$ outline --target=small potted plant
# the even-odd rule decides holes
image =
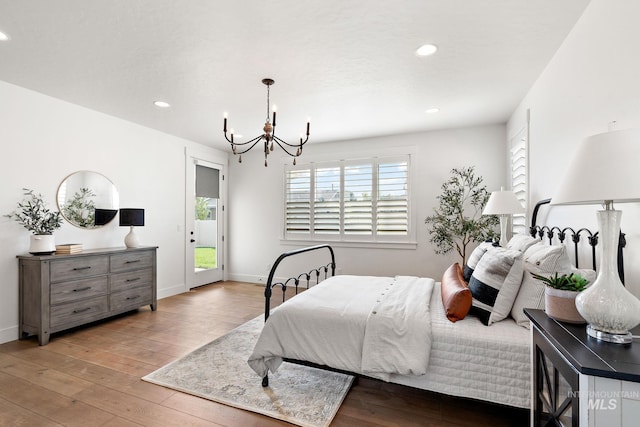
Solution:
[[[548,316],[557,320],[565,322],[578,324],[585,323],[585,321],[577,310],[575,303],[575,299],[579,292],[585,290],[589,282],[581,276],[573,273],[560,275],[556,272],[553,276],[547,277],[531,273],[534,278],[542,281],[545,285],[545,311]]]
[[[53,232],[62,226],[62,218],[60,212],[49,210],[41,194],[37,194],[31,189],[23,189],[25,197],[22,201],[17,204],[17,209],[13,212],[4,216],[15,220],[21,225],[32,233],[29,252],[33,254],[50,254],[55,252],[55,244]]]

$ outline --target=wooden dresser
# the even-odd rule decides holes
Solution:
[[[46,345],[49,341],[50,334],[122,313],[133,310],[148,304],[155,310],[157,301],[156,280],[156,247],[142,247],[138,248],[121,248],[86,250],[78,254],[28,255],[18,256],[19,264],[19,329],[20,339],[32,335],[37,335],[40,345]]]

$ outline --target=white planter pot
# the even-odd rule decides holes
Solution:
[[[56,251],[55,244],[55,240],[53,235],[30,235],[30,244],[29,253],[36,255],[50,254]]]
[[[545,286],[545,311],[548,316],[552,318],[563,322],[581,324],[586,323],[584,319],[576,309],[575,298],[580,293],[575,291],[561,290]]]

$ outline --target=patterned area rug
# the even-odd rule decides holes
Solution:
[[[261,380],[246,362],[252,351],[263,324],[263,317],[259,316],[225,335],[142,378],[143,380],[214,401],[265,415],[301,426],[315,427],[328,426],[339,408],[353,381],[353,376],[336,373],[284,362],[275,374],[270,375],[270,386],[266,388],[261,387]]]

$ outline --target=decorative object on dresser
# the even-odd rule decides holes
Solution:
[[[519,201],[513,192],[514,191],[506,190],[502,186],[499,191],[492,192],[483,210],[483,215],[495,215],[499,216],[501,234],[500,232],[500,247],[506,247],[511,237],[511,233],[507,230],[510,218],[512,214],[520,213],[524,213],[524,209]]]
[[[32,189],[23,188],[25,198],[17,204],[18,209],[11,213],[4,216],[15,220],[26,229],[31,232],[29,253],[36,254],[50,254],[55,252],[55,243],[53,232],[62,226],[62,218],[60,212],[54,212],[49,209],[44,201],[42,194],[36,193]]]
[[[270,113],[270,86],[276,82],[270,78],[264,78],[261,82],[267,86],[267,103],[266,120],[263,129],[264,133],[252,139],[245,142],[236,142],[234,139],[234,131],[230,128],[230,136],[227,136],[227,112],[224,113],[223,131],[225,138],[230,144],[234,155],[239,155],[239,163],[242,163],[242,155],[250,150],[261,141],[263,141],[263,149],[265,157],[264,167],[268,167],[267,158],[268,154],[274,150],[274,142],[288,155],[294,158],[293,165],[296,165],[296,157],[301,155],[303,146],[308,142],[310,131],[310,119],[307,119],[306,130],[306,137],[304,140],[301,134],[299,143],[291,144],[283,140],[275,135],[276,119],[276,106],[274,105],[272,113],[273,120],[269,117]],[[241,151],[237,150],[239,146]]]
[[[63,217],[71,224],[82,229],[90,229],[99,228],[109,223],[117,214],[119,206],[119,194],[114,184],[105,176],[97,172],[82,170],[70,174],[60,183],[57,193],[57,205]]]
[[[545,284],[545,311],[548,316],[554,319],[565,322],[582,324],[586,322],[577,310],[575,303],[575,299],[579,292],[585,290],[589,282],[580,275],[572,273],[568,275],[564,274],[559,276],[557,272],[552,276],[547,277],[530,272],[531,275]]]
[[[621,210],[614,210],[613,202],[640,202],[640,169],[637,164],[640,154],[640,129],[612,131],[588,137],[582,142],[569,165],[565,176],[552,200],[551,204],[603,204],[604,210],[598,211],[598,224],[602,242],[598,275],[594,283],[576,298],[577,309],[588,322],[587,331],[590,336],[603,341],[625,344],[632,343],[632,334],[628,331],[640,323],[640,301],[623,286],[616,268],[617,246],[620,235]]]
[[[119,226],[130,226],[130,231],[125,238],[124,242],[127,248],[132,248],[139,247],[140,243],[138,238],[134,231],[134,226],[144,226],[144,209],[136,208],[120,208],[120,213]]]
[[[481,242],[496,236],[493,227],[499,222],[495,216],[484,216],[480,214],[485,206],[490,195],[486,187],[482,185],[483,178],[475,174],[474,167],[466,167],[461,169],[452,169],[450,178],[441,186],[442,194],[438,196],[439,206],[434,209],[434,214],[425,219],[430,237],[430,242],[434,245],[436,254],[446,254],[455,249],[461,259],[461,266],[466,265],[468,245],[474,242]]]
[[[67,254],[78,253],[82,252],[84,246],[80,243],[74,243],[72,244],[66,244],[56,245],[56,254]]]
[[[148,303],[152,310],[156,310],[156,247],[141,247],[133,249],[93,249],[74,254],[33,256],[29,255],[18,256],[19,264],[19,334],[21,339],[31,335],[38,335],[40,346],[49,343],[50,334],[136,309]]]

